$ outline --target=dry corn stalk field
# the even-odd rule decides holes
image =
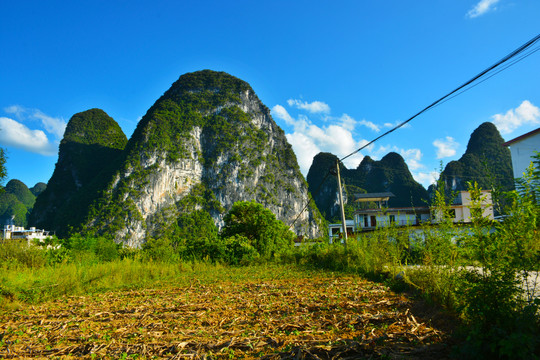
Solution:
[[[449,334],[435,324],[446,322],[437,320],[437,313],[426,311],[422,305],[401,294],[396,294],[380,284],[367,281],[360,277],[326,272],[304,272],[291,277],[281,276],[260,278],[248,276],[241,280],[201,280],[194,277],[182,284],[157,286],[153,288],[115,291],[84,296],[67,296],[39,305],[24,304],[12,311],[3,311],[0,315],[0,358],[92,358],[247,359],[351,359],[355,358],[414,359],[436,359],[447,358],[449,353]]]

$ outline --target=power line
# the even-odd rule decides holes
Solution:
[[[377,141],[387,135],[402,127],[423,113],[469,90],[496,75],[521,61],[527,57],[540,50],[540,47],[535,48],[518,58],[501,69],[491,74],[492,71],[523,52],[540,40],[540,33],[530,40],[513,51],[491,66],[487,68],[463,84],[434,102],[417,113],[371,141],[362,146],[358,149],[339,160],[340,162],[359,152]],[[301,215],[307,208],[312,200],[314,195],[316,195],[330,174],[329,170],[323,179],[316,189],[311,195],[311,197],[303,208],[291,224],[289,228],[292,228]],[[476,83],[475,82],[488,74],[490,75]],[[474,83],[471,87],[467,87]]]
[[[438,105],[446,99],[468,86],[516,56],[520,54],[530,47],[540,39],[540,33],[533,38],[521,46],[504,57],[496,63],[481,72],[457,88],[437,100],[414,115],[408,119],[402,122],[378,137],[364,145],[355,151],[339,160],[342,161],[355,154],[387,135],[402,127],[418,116],[434,107]],[[524,57],[516,61],[521,61]],[[501,71],[490,76],[491,77],[495,75]],[[501,70],[506,69],[507,67]]]
[[[540,50],[540,45],[529,52],[523,55],[504,67],[484,78],[476,83],[466,88],[442,101],[433,107],[435,107],[441,105],[452,99],[473,88],[488,80],[494,76],[505,70],[526,58],[527,57]]]

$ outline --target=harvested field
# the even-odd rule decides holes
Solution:
[[[379,284],[367,281],[357,276],[325,272],[294,271],[294,276],[280,267],[271,267],[263,277],[251,272],[238,278],[242,269],[222,270],[236,272],[236,277],[220,276],[220,280],[194,276],[176,285],[159,285],[151,289],[124,290],[84,296],[69,296],[38,305],[24,305],[13,311],[4,311],[0,316],[0,358],[119,358],[220,359],[252,358],[275,359],[344,359],[351,358],[420,359],[447,359],[450,350],[448,330],[441,326],[447,323],[439,313],[427,310],[420,304]]]

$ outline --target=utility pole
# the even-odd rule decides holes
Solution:
[[[343,237],[345,246],[347,246],[347,229],[345,216],[343,199],[341,182],[340,173],[339,159],[336,161],[337,173],[338,188],[339,194],[340,207],[342,223],[343,231]]]

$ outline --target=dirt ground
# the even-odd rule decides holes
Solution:
[[[257,280],[208,282],[194,279],[186,286],[163,286],[152,289],[118,291],[92,295],[66,297],[35,306],[25,305],[16,310],[0,314],[0,358],[89,358],[250,359],[256,358],[269,359],[444,359],[449,357],[451,345],[449,341],[450,322],[444,314],[406,296],[394,293],[384,286],[358,277],[326,273],[288,278]]]

